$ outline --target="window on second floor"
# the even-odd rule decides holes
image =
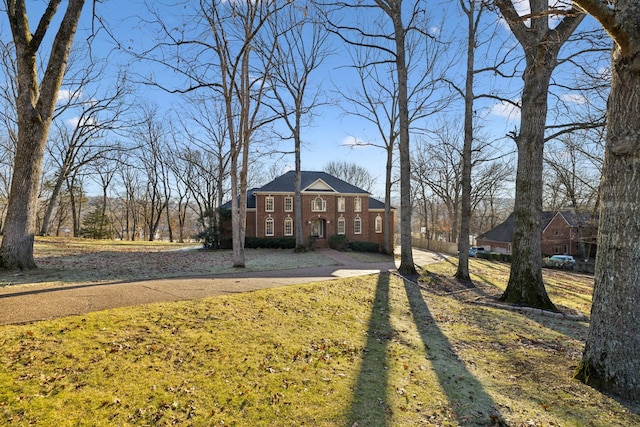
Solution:
[[[345,212],[345,198],[343,197],[339,197],[337,200],[337,208],[338,212]]]
[[[288,217],[284,219],[284,235],[287,236],[291,236],[294,234],[293,227],[293,219],[290,217]]]
[[[354,200],[354,212],[361,212],[362,210],[362,199],[359,197],[355,197]]]
[[[284,208],[285,212],[292,212],[293,210],[293,197],[289,196],[286,196],[284,199]]]
[[[359,216],[354,219],[354,234],[361,234],[362,232],[362,221],[360,217]]]
[[[346,221],[344,217],[339,217],[337,221],[337,233],[338,235],[342,235],[346,234]]]
[[[275,225],[275,221],[273,217],[267,217],[265,220],[265,235],[268,236],[274,236]]]
[[[379,214],[375,219],[375,233],[382,233],[383,229],[383,220],[381,216]]]
[[[274,210],[274,197],[272,196],[266,196],[265,199],[265,211],[268,212],[273,212]]]
[[[326,210],[326,201],[321,197],[319,196],[312,200],[312,212],[325,212]]]

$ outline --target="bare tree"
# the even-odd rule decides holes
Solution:
[[[414,114],[426,115],[428,110],[427,103],[434,100],[430,96],[437,86],[438,76],[428,72],[417,77],[418,83],[410,85],[409,81],[411,54],[415,41],[414,36],[422,37],[422,44],[439,51],[437,45],[424,42],[433,38],[427,31],[427,15],[422,2],[412,2],[400,0],[374,0],[370,2],[359,2],[353,5],[341,3],[340,7],[372,11],[379,9],[383,18],[377,25],[371,26],[369,15],[367,26],[345,25],[330,23],[329,29],[347,43],[357,47],[376,50],[384,57],[374,57],[368,65],[380,64],[393,64],[393,79],[396,85],[397,95],[393,100],[397,105],[397,127],[393,131],[398,142],[400,170],[400,208],[401,250],[399,271],[404,274],[413,275],[417,273],[414,265],[411,239],[412,223],[411,176],[410,147],[411,122]],[[428,90],[417,95],[415,99],[421,99],[424,104],[421,108],[411,109],[412,88],[428,87]],[[426,68],[433,70],[432,61],[439,55],[429,52],[426,61]],[[347,34],[355,34],[354,39],[350,38]],[[409,17],[407,22],[403,21],[403,16]],[[442,106],[439,99],[436,104]]]
[[[464,100],[464,140],[462,152],[461,191],[461,215],[458,248],[459,255],[457,271],[455,277],[459,280],[470,281],[468,261],[469,255],[469,240],[471,215],[472,167],[472,154],[474,135],[474,107],[475,97],[474,93],[475,63],[475,58],[480,22],[485,6],[485,1],[465,0],[460,0],[459,4],[466,18],[467,29],[466,50],[465,87],[459,91]]]
[[[44,152],[56,102],[73,40],[84,4],[84,0],[69,0],[61,18],[49,52],[43,52],[42,45],[58,11],[61,0],[52,0],[48,2],[35,30],[30,29],[27,17],[27,8],[24,0],[7,0],[6,11],[15,47],[17,78],[18,82],[16,101],[18,135],[12,180],[6,219],[3,229],[3,237],[0,249],[0,265],[5,268],[31,269],[36,267],[33,255],[33,246],[35,231],[35,219]],[[38,52],[48,58],[44,74],[39,82],[38,63]]]
[[[447,242],[456,242],[459,231],[460,199],[462,188],[460,145],[460,134],[449,125],[436,134],[437,139],[431,144],[424,141],[419,142],[412,156],[412,168],[414,177],[413,181],[424,183],[446,208],[449,225],[447,232]]]
[[[393,253],[391,236],[394,226],[391,222],[391,195],[392,187],[395,183],[393,173],[395,151],[398,147],[399,131],[398,85],[395,70],[396,64],[384,49],[377,47],[371,47],[364,36],[360,43],[354,43],[351,57],[358,76],[358,86],[349,90],[341,90],[339,95],[348,102],[348,106],[344,108],[345,114],[357,117],[371,123],[377,131],[380,142],[365,141],[358,145],[367,145],[384,149],[386,155],[384,199],[385,203],[384,224],[383,230],[386,253]],[[443,44],[416,30],[407,34],[405,41],[407,54],[408,84],[407,92],[408,96],[409,124],[415,129],[421,120],[439,111],[447,105],[449,99],[438,96],[433,96],[441,81],[443,67],[438,66],[442,56]]]
[[[472,193],[472,207],[472,233],[478,234],[485,231],[492,229],[505,219],[513,210],[513,204],[510,186],[514,179],[514,169],[509,161],[501,160],[487,163],[476,169],[473,174],[474,190]]]
[[[139,126],[134,136],[141,142],[138,148],[138,160],[145,175],[145,188],[142,211],[148,240],[154,241],[163,213],[167,208],[169,199],[167,179],[167,169],[165,155],[167,143],[164,134],[165,129],[156,107],[144,107]]]
[[[576,0],[575,2],[596,18],[613,39],[611,92],[608,100],[607,129],[601,198],[598,246],[593,302],[588,336],[582,360],[577,370],[577,378],[601,390],[614,393],[636,403],[640,401],[640,382],[637,375],[640,370],[640,312],[636,309],[640,304],[640,264],[637,257],[640,252],[640,226],[637,208],[640,203],[640,177],[639,171],[640,132],[640,9],[636,0],[618,0],[614,3],[603,0]]]
[[[375,184],[375,179],[367,169],[357,164],[346,162],[348,161],[330,161],[324,165],[323,170],[328,173],[351,184],[369,192],[371,192]]]
[[[561,48],[583,19],[585,15],[576,9],[556,8],[549,6],[548,0],[529,0],[530,14],[521,17],[516,9],[512,0],[494,0],[524,52],[525,64],[523,83],[520,130],[514,137],[518,151],[518,159],[514,216],[513,254],[509,282],[500,300],[512,303],[555,310],[555,306],[548,297],[542,277],[541,249],[542,171],[549,86],[552,74],[558,62],[558,55]],[[552,15],[563,16],[559,23],[551,29],[550,22]]]
[[[54,122],[57,131],[47,149],[50,158],[55,164],[56,168],[52,191],[50,195],[40,231],[40,235],[48,235],[50,219],[57,201],[58,196],[67,177],[74,169],[80,169],[87,165],[104,157],[111,151],[119,149],[104,140],[108,132],[115,131],[124,127],[123,115],[128,108],[125,98],[129,91],[123,80],[119,80],[112,92],[101,95],[95,93],[84,93],[79,114],[71,126],[64,122],[58,121]]]
[[[295,185],[294,202],[294,231],[297,252],[305,250],[305,243],[303,233],[303,211],[301,191],[301,164],[302,130],[304,124],[311,123],[313,110],[321,104],[319,98],[320,92],[319,87],[311,87],[312,76],[328,55],[327,42],[328,35],[318,21],[323,18],[322,12],[313,7],[310,11],[308,6],[302,9],[296,4],[291,3],[270,20],[270,34],[279,34],[275,46],[273,72],[268,75],[273,89],[267,96],[274,101],[270,106],[285,125],[290,134],[284,135],[284,139],[292,139],[294,144]],[[262,50],[268,51],[268,47],[263,45]]]
[[[381,139],[381,143],[365,143],[384,149],[386,157],[385,174],[385,208],[383,222],[384,242],[383,251],[389,254],[394,253],[391,238],[394,226],[391,222],[391,194],[393,182],[392,174],[393,170],[394,154],[397,147],[398,129],[398,118],[397,85],[395,79],[389,79],[389,75],[393,75],[391,66],[386,64],[385,70],[381,71],[382,65],[368,54],[379,56],[381,54],[377,49],[367,53],[364,49],[357,49],[354,58],[355,68],[359,77],[358,82],[360,87],[349,92],[341,91],[340,96],[349,102],[348,107],[344,109],[346,114],[358,117],[370,122],[376,128]]]
[[[259,40],[263,45],[268,37],[263,33],[268,30],[267,21],[283,6],[274,0],[255,2],[249,0],[238,2],[215,1],[210,3],[201,2],[201,10],[209,26],[213,40],[213,50],[217,56],[217,68],[220,80],[217,86],[223,98],[230,149],[230,167],[232,218],[233,260],[234,267],[245,267],[244,245],[246,225],[246,206],[250,142],[256,132],[265,122],[260,114],[262,102],[266,89],[267,78],[272,70],[277,34],[270,34],[272,41],[270,50],[256,52],[259,33],[264,36]]]
[[[102,210],[100,214],[102,218],[106,218],[110,203],[109,190],[116,176],[119,165],[115,158],[110,158],[106,156],[101,156],[100,158],[90,164],[90,170],[89,177],[100,185],[102,199],[101,204]],[[121,151],[118,147],[121,145],[117,143],[112,145],[114,149],[114,154],[118,155]],[[120,230],[116,230],[116,234],[120,234]],[[111,224],[115,223],[112,219]]]
[[[180,177],[198,208],[197,214],[202,222],[204,228],[213,227],[217,230],[221,229],[220,217],[218,208],[223,204],[225,197],[229,198],[229,185],[230,153],[227,124],[224,110],[220,99],[208,97],[204,95],[199,97],[189,97],[190,107],[185,113],[186,120],[181,122],[183,126],[181,132],[184,136],[186,146],[175,147],[175,159],[182,164],[181,168],[183,172]]]

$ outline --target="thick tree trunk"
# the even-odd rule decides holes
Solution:
[[[28,25],[26,5],[23,1],[7,2],[6,11],[15,45],[18,87],[16,101],[16,109],[18,120],[18,137],[11,188],[8,202],[7,215],[3,230],[4,235],[0,247],[0,267],[9,269],[13,268],[28,269],[36,267],[33,255],[33,245],[36,228],[36,212],[44,150],[58,93],[66,68],[66,64],[83,6],[85,0],[70,0],[58,31],[51,46],[48,62],[40,88],[38,84],[37,61],[38,53],[52,19],[55,15],[59,2],[50,2],[35,32],[32,32]]]
[[[549,2],[545,0],[529,0],[531,15],[530,24],[526,25],[516,10],[512,0],[494,0],[524,50],[526,62],[523,78],[524,84],[522,96],[521,121],[520,132],[515,138],[518,150],[518,166],[516,180],[516,192],[514,214],[514,228],[511,270],[508,285],[501,299],[506,302],[553,310],[555,309],[546,292],[542,278],[541,257],[542,172],[548,93],[551,76],[557,64],[558,52],[583,19],[585,15],[577,10],[572,14],[566,16],[551,30],[549,18]]]
[[[541,225],[543,152],[544,148],[544,134],[547,112],[548,87],[553,68],[542,64],[538,66],[528,65],[526,72],[523,92],[520,133],[516,138],[518,150],[518,160],[516,180],[516,191],[514,211],[514,228],[510,277],[507,287],[501,299],[506,302],[553,310],[556,308],[547,295],[542,276]]]
[[[582,361],[575,376],[586,383],[604,391],[613,393],[635,402],[640,402],[640,274],[640,58],[640,8],[633,0],[618,3],[620,16],[625,16],[630,20],[625,27],[632,35],[635,44],[624,52],[618,46],[613,50],[612,85],[608,105],[607,140],[600,198],[600,216],[594,292],[590,326]]]
[[[44,151],[50,122],[42,122],[34,111],[32,117],[24,117],[25,114],[18,114],[22,116],[19,120],[19,143],[17,147],[7,213],[3,231],[3,237],[0,249],[0,260],[2,268],[11,269],[31,269],[36,267],[33,255],[33,246],[36,227],[35,218]]]

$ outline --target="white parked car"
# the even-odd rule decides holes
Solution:
[[[566,269],[570,269],[572,270],[575,266],[576,262],[573,256],[567,255],[552,255],[549,259],[551,266]]]

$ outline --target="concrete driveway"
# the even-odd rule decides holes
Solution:
[[[326,248],[321,252],[336,261],[336,266],[256,272],[243,272],[205,277],[190,277],[98,284],[75,285],[62,287],[30,285],[0,288],[0,324],[25,323],[114,308],[141,305],[151,303],[187,300],[219,295],[253,291],[261,289],[365,275],[395,270],[395,263],[361,263],[346,254]],[[440,254],[414,249],[414,262],[421,266],[440,261],[447,257]]]

